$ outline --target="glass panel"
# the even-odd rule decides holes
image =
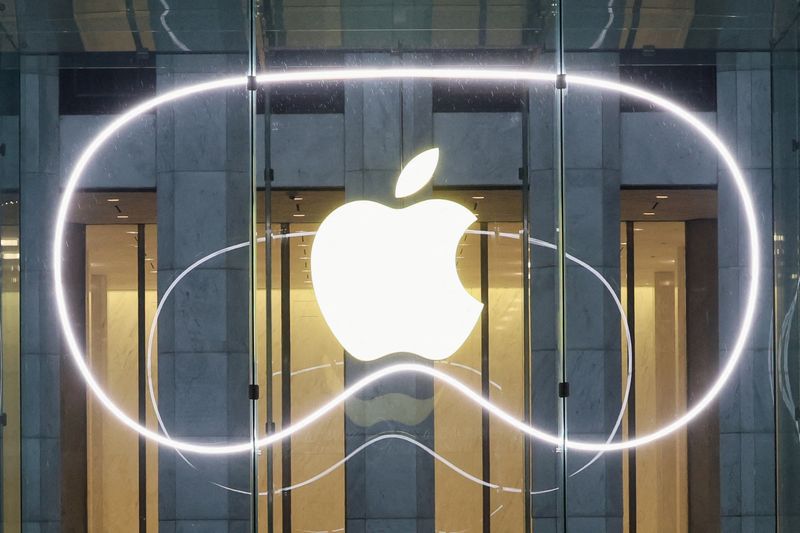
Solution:
[[[567,365],[570,385],[567,414],[570,438],[604,443],[621,415],[621,429],[610,442],[644,437],[701,405],[705,408],[674,432],[625,452],[609,452],[589,468],[569,477],[566,521],[588,529],[624,531],[721,531],[744,528],[767,531],[775,528],[774,416],[771,377],[772,255],[766,240],[773,231],[770,183],[773,170],[770,126],[777,103],[769,85],[777,3],[720,2],[713,6],[687,2],[629,4],[562,2],[566,81],[564,101],[565,251],[586,261],[610,282],[610,292],[584,269],[568,264],[566,271]],[[752,196],[755,220],[750,221],[732,171],[693,119],[704,125],[729,149]],[[633,364],[628,366],[624,336],[619,335],[620,315],[609,292],[620,294],[633,334]],[[745,342],[737,346],[737,336],[745,324],[750,281],[758,282],[759,294],[754,301],[754,325]],[[728,362],[741,358],[715,401],[703,402]],[[573,474],[593,453],[571,451],[568,471]],[[755,280],[750,251],[755,252],[763,268]],[[752,225],[762,238],[752,250],[748,232]],[[666,98],[678,107],[658,105],[648,94]],[[628,371],[633,381],[626,406],[624,402]],[[632,95],[627,86],[644,91]]]
[[[798,187],[798,130],[800,126],[800,109],[798,105],[798,74],[800,70],[800,47],[796,5],[781,2],[778,6],[781,20],[788,25],[780,28],[772,55],[772,84],[774,99],[774,107],[772,127],[774,233],[775,267],[775,344],[774,375],[776,406],[777,479],[778,531],[790,531],[800,526],[798,507],[800,503],[800,414],[798,392],[800,388],[800,358],[798,354],[798,334],[796,309],[800,276],[798,268],[798,240],[800,236],[800,191]]]
[[[3,531],[417,531],[706,531],[795,529],[798,467],[796,320],[798,219],[798,7],[789,1],[555,2],[249,2],[230,6],[178,0],[0,2],[0,326]],[[286,82],[246,92],[245,75],[309,70],[454,66],[567,74],[554,83],[415,78]],[[206,446],[223,446],[284,431],[374,373],[388,372],[310,423],[266,448],[234,454],[178,453],[127,428],[88,386],[70,352],[76,350],[132,425]],[[137,115],[109,136],[87,164],[64,223],[61,258],[52,257],[56,215],[72,169],[95,136],[141,103],[210,80],[238,79],[237,83],[180,96]],[[610,445],[649,434],[698,405],[728,362],[742,354],[721,393],[689,424],[639,448],[601,452],[565,447],[565,439]],[[380,209],[333,237],[329,258],[338,266],[326,298],[324,270],[312,272],[312,250],[325,250],[324,223],[344,204]],[[729,148],[751,193],[755,221],[750,220],[725,159],[682,117],[694,117]],[[749,298],[751,221],[761,238],[754,251],[762,265],[752,331],[742,346],[735,343]],[[397,180],[429,177],[401,173],[432,147],[440,151],[431,180],[407,197],[396,193]],[[457,389],[452,380],[555,439],[532,438]],[[443,250],[459,303],[448,306],[436,265],[422,268]],[[667,97],[688,114],[627,93],[616,82]],[[436,238],[457,215],[466,217],[451,248]],[[392,343],[380,353],[359,350],[358,339]],[[458,337],[464,343],[433,355],[420,345],[440,346]],[[75,340],[63,336],[60,317],[67,310]],[[432,218],[393,224],[416,209]]]

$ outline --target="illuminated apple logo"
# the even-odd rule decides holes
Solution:
[[[433,360],[441,360],[453,354],[466,340],[482,310],[482,304],[467,293],[458,277],[455,260],[458,243],[465,229],[477,219],[469,210],[451,201],[433,199],[420,202],[402,209],[394,209],[372,201],[354,201],[337,208],[322,223],[314,240],[311,253],[311,270],[314,289],[323,316],[341,345],[358,360],[371,361],[392,353],[409,352]],[[432,149],[415,156],[401,172],[395,190],[396,198],[404,198],[420,190],[431,178],[438,162],[439,149]]]

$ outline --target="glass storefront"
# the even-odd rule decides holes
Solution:
[[[798,6],[785,0],[477,1],[361,2],[268,2],[21,0],[0,3],[0,473],[1,531],[278,532],[791,532],[800,528],[800,348],[797,305],[800,270],[800,72]]]

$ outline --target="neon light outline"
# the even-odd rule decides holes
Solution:
[[[197,260],[181,272],[170,284],[161,296],[151,322],[147,341],[146,362],[146,375],[149,399],[159,426],[165,436],[170,437],[162,418],[155,395],[152,371],[152,350],[159,317],[165,303],[179,282],[195,269],[209,260],[231,251],[249,246],[249,241],[215,251]],[[579,258],[567,253],[566,258],[587,270],[602,283],[612,298],[621,316],[627,342],[626,346],[628,365],[625,390],[616,422],[606,442],[611,442],[616,435],[624,416],[628,403],[632,381],[631,371],[633,355],[630,329],[624,309],[612,286],[598,271]],[[468,230],[464,233],[469,234],[503,238],[519,239],[521,234],[487,230]],[[315,370],[333,367],[344,362],[336,362],[322,364],[292,372],[292,376]],[[273,235],[272,239],[312,236],[317,235],[314,230],[294,233]],[[603,455],[604,451],[599,451],[587,462],[568,476],[573,477],[589,467]],[[530,238],[529,242],[533,245],[555,250],[557,245],[538,239]],[[213,481],[207,482],[225,490],[240,493],[250,494],[251,492],[233,488]],[[443,360],[436,362],[463,368],[480,375],[479,371],[468,366]],[[177,449],[178,454],[187,465],[196,470],[196,466]],[[531,492],[532,495],[542,494],[558,490],[554,488]],[[256,243],[266,243],[266,237],[258,237]],[[352,453],[344,459],[345,463],[353,454]],[[431,451],[431,455],[437,460],[437,455]],[[489,381],[502,391],[500,386]],[[442,460],[449,466],[448,461]],[[357,451],[364,448],[360,446]],[[332,466],[327,472],[336,466]]]
[[[521,422],[477,395],[462,384],[435,370],[418,365],[400,364],[384,368],[362,379],[307,417],[290,427],[260,439],[225,445],[200,445],[168,438],[141,425],[127,415],[110,399],[89,370],[73,329],[67,306],[62,273],[64,231],[68,212],[80,177],[94,155],[109,137],[137,116],[162,104],[205,91],[227,88],[245,88],[247,76],[220,79],[175,89],[138,105],[116,118],[92,140],[77,161],[64,186],[57,214],[53,242],[53,273],[57,311],[70,354],[87,385],[106,409],[123,423],[143,436],[161,444],[180,450],[201,454],[224,454],[244,452],[273,443],[305,427],[368,384],[394,373],[415,372],[431,375],[458,390],[508,424],[534,438],[569,449],[589,451],[609,451],[629,449],[654,441],[679,429],[699,415],[719,394],[738,364],[753,326],[761,266],[758,254],[759,234],[751,195],[741,171],[732,155],[715,133],[687,110],[665,98],[639,88],[608,80],[572,75],[567,75],[567,83],[621,93],[648,101],[682,119],[699,133],[716,149],[728,170],[741,199],[747,227],[749,246],[750,279],[742,322],[729,357],[717,379],[702,398],[683,415],[653,432],[625,441],[609,443],[563,439]],[[327,81],[385,79],[448,79],[538,82],[555,82],[555,74],[517,70],[445,68],[386,68],[382,69],[345,69],[263,74],[256,77],[259,84],[272,84],[309,81]]]

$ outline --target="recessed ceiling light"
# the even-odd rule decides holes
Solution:
[[[126,234],[133,235],[138,235],[138,231],[126,231]]]
[[[642,214],[645,216],[654,216],[655,214],[655,212],[643,212]]]
[[[112,203],[115,203],[120,201],[120,199],[118,198],[109,198],[105,201]]]
[[[127,215],[117,215],[116,218],[121,219],[127,219],[130,217]]]
[[[14,260],[18,260],[20,258],[20,254],[17,252],[6,252],[2,253],[2,259]]]
[[[303,213],[294,213],[293,216],[296,217],[305,217],[305,214]]]
[[[670,197],[667,195],[656,195],[656,198],[659,199],[667,199]]]
[[[7,247],[14,247],[18,246],[19,243],[19,239],[15,238],[3,238],[5,239],[0,239],[0,246]]]
[[[644,228],[640,228],[636,227],[638,228],[634,228],[634,231],[644,231]]]
[[[295,201],[302,201],[305,199],[301,196],[294,196],[292,199]]]
[[[472,196],[471,198],[475,200],[481,200],[485,199],[485,196]]]

